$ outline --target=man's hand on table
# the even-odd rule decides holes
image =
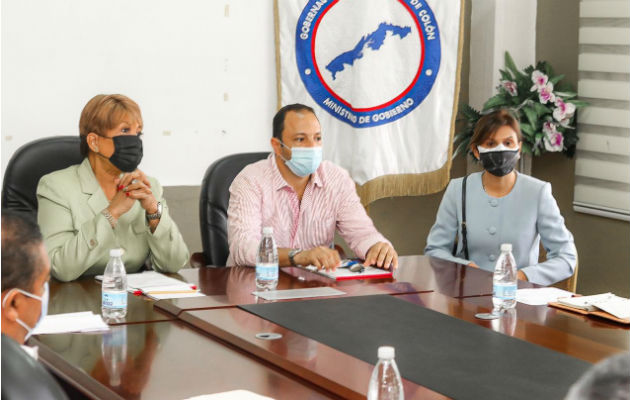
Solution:
[[[375,266],[389,270],[391,265],[391,269],[394,270],[398,267],[398,255],[392,246],[386,242],[378,242],[369,249],[364,262],[364,266]]]
[[[319,269],[334,270],[341,265],[341,259],[337,250],[322,246],[320,246],[315,248],[304,250],[295,255],[294,259],[296,264],[305,266],[312,265]]]

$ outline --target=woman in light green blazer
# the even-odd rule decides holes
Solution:
[[[83,275],[102,274],[109,259],[109,249],[120,247],[124,249],[123,259],[127,272],[137,272],[149,259],[154,269],[163,272],[176,272],[188,262],[189,252],[175,223],[170,217],[161,186],[154,178],[148,177],[137,168],[142,158],[142,119],[140,109],[134,101],[122,95],[98,95],[91,99],[83,109],[80,120],[80,149],[85,158],[82,163],[41,177],[37,188],[38,208],[38,222],[42,231],[51,263],[53,276],[62,281],[71,281]]]

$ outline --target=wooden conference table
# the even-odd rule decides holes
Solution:
[[[40,360],[60,378],[89,398],[108,399],[180,399],[205,394],[242,389],[281,399],[365,398],[372,365],[246,312],[236,306],[267,302],[253,296],[255,271],[252,267],[185,269],[175,276],[197,285],[207,297],[153,301],[143,296],[129,296],[128,316],[124,321],[114,324],[108,334],[78,334],[44,335],[32,338],[30,343],[39,346]],[[630,350],[630,327],[542,306],[517,305],[515,312],[499,320],[487,321],[475,319],[473,314],[491,309],[491,273],[422,256],[402,257],[394,279],[359,280],[335,282],[310,272],[295,268],[282,268],[278,289],[332,286],[352,296],[379,294],[390,295],[465,321],[593,363],[619,352]],[[53,282],[51,286],[49,314],[83,311],[100,312],[100,285],[91,277],[68,283]],[[444,399],[443,395],[404,379],[406,399],[423,398]],[[274,341],[257,340],[254,335],[261,332],[281,333],[282,339]],[[108,350],[112,342],[118,344],[118,363]],[[536,287],[529,282],[519,282],[519,287]],[[120,351],[121,342],[127,350]]]

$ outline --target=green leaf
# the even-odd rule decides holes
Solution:
[[[464,104],[460,106],[460,113],[464,116],[470,121],[472,121],[476,122],[481,116],[480,112],[475,109],[468,104]]]
[[[532,153],[531,146],[529,143],[525,142],[523,142],[522,145],[522,152],[525,154],[530,154]]]
[[[553,69],[549,63],[545,61],[541,62],[544,66],[544,70],[546,75],[550,78],[555,75]]]
[[[549,108],[537,101],[532,104],[534,104],[534,108],[538,116],[541,117],[548,114],[551,114],[552,112]]]
[[[538,119],[536,111],[532,108],[528,106],[522,108],[522,110],[527,118],[528,121],[531,126],[531,127],[535,128],[538,124]]]
[[[512,75],[507,71],[505,70],[500,69],[499,71],[501,75],[501,79],[503,80],[512,81],[513,79]]]
[[[534,128],[530,125],[526,123],[521,123],[521,131],[526,135],[530,137],[532,137],[533,136],[535,132]]]
[[[516,78],[522,77],[526,77],[523,73],[519,71],[514,62],[514,61],[509,53],[506,50],[505,55],[505,65],[508,69],[509,71],[513,73]]]
[[[555,91],[555,94],[564,98],[571,98],[577,96],[577,93],[570,91]]]
[[[461,154],[465,156],[466,155],[466,151],[468,147],[468,143],[461,142],[457,147],[453,155],[453,159],[454,158]]]
[[[554,86],[566,76],[563,74],[558,75],[553,77],[550,77],[549,81],[554,84]]]
[[[560,81],[557,86],[555,86],[556,91],[565,92],[570,92],[574,91],[572,85],[569,83],[565,81]]]
[[[496,95],[492,97],[484,104],[483,111],[484,109],[484,111],[495,108],[508,105],[508,103],[504,97],[500,95]]]

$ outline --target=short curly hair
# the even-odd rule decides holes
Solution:
[[[87,143],[87,135],[92,132],[104,137],[105,131],[112,129],[119,125],[125,118],[129,118],[140,125],[142,125],[142,116],[138,104],[126,96],[119,94],[112,94],[108,95],[100,94],[89,100],[82,111],[79,123],[80,145],[80,151],[83,156],[87,156],[89,152],[89,147]]]

